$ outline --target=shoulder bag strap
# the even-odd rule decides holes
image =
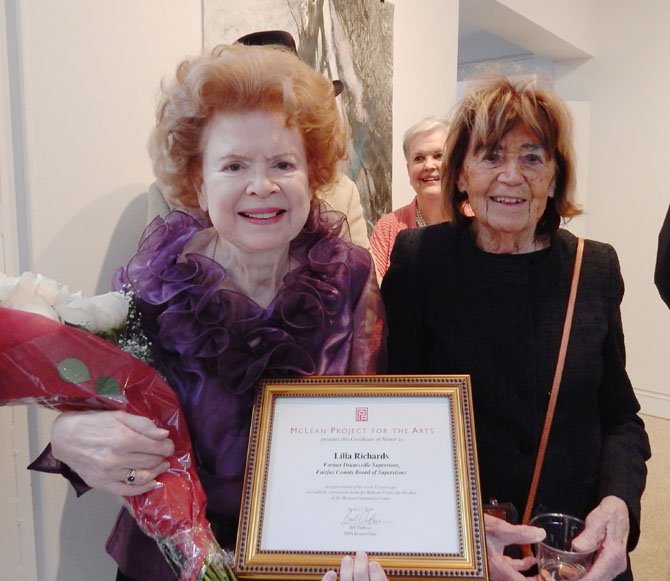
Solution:
[[[584,239],[580,237],[578,241],[571,286],[556,369],[551,390],[548,406],[528,496],[521,524],[528,524],[531,517],[543,464],[546,449],[549,437],[564,367],[573,316],[576,297],[578,287],[584,247]]]

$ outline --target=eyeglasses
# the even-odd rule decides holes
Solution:
[[[513,162],[517,167],[519,172],[526,174],[537,174],[545,172],[553,167],[552,161],[549,157],[544,147],[538,144],[527,144],[517,149],[511,150],[507,150],[501,147],[489,150],[483,148],[478,152],[474,154],[471,163],[481,171],[493,171],[500,173],[507,170],[508,166]]]

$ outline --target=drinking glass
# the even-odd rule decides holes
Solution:
[[[581,519],[569,515],[556,513],[548,513],[535,516],[528,524],[546,530],[546,539],[536,544],[536,556],[538,563],[539,574],[541,581],[574,581],[584,576],[592,564],[597,547],[586,551],[574,551],[571,542],[584,530],[585,524]]]

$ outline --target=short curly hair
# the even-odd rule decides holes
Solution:
[[[568,219],[583,213],[575,201],[576,165],[573,143],[572,117],[562,99],[551,88],[539,86],[537,80],[511,79],[497,73],[491,73],[474,81],[470,90],[459,103],[450,122],[450,128],[445,146],[448,155],[443,158],[442,175],[443,204],[448,215],[457,223],[466,224],[473,219],[465,214],[463,208],[467,194],[458,190],[458,180],[471,142],[475,149],[493,150],[508,132],[518,124],[523,124],[535,134],[556,164],[554,197],[548,198],[547,207],[536,228],[536,235],[551,234],[559,228],[561,219]]]
[[[439,129],[443,129],[446,135],[448,131],[449,125],[447,120],[438,118],[433,116],[429,116],[422,119],[415,123],[407,129],[403,135],[403,139],[402,143],[404,156],[407,163],[409,163],[410,146],[412,141],[418,134],[431,133]]]
[[[202,134],[210,120],[218,113],[237,113],[255,111],[280,112],[286,116],[287,126],[298,128],[303,138],[308,166],[309,185],[313,196],[317,190],[326,189],[335,181],[338,162],[346,157],[348,132],[337,109],[332,83],[303,62],[289,50],[278,46],[248,46],[236,44],[218,46],[203,54],[179,63],[174,81],[162,85],[162,95],[157,108],[156,125],[150,137],[149,148],[155,174],[166,194],[176,203],[189,207],[197,207],[197,188],[201,178],[202,150]]]

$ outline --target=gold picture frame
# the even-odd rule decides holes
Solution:
[[[253,415],[236,552],[236,573],[241,580],[319,580],[328,569],[337,569],[342,555],[363,549],[384,568],[390,579],[414,580],[430,578],[488,580],[485,543],[469,376],[464,375],[386,376],[333,376],[261,381],[258,391]]]

